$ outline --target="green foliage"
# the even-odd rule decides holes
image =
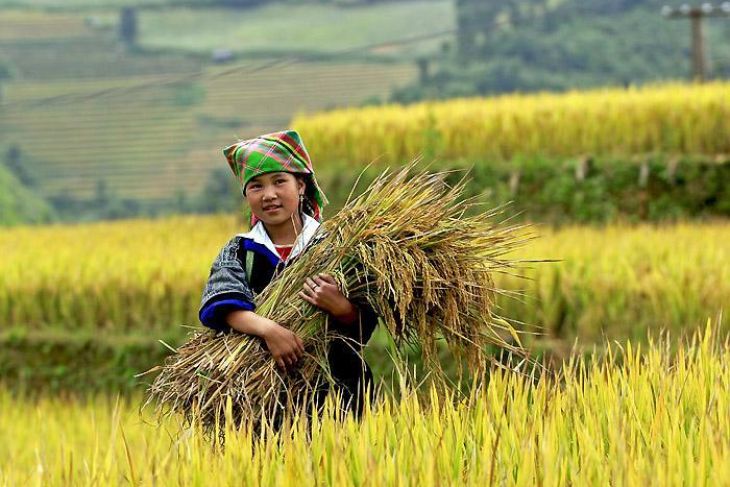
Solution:
[[[542,9],[542,0],[515,2],[484,2],[480,0],[460,0],[457,4],[459,23],[459,52],[450,56],[433,58],[437,68],[428,80],[395,91],[392,100],[407,103],[422,99],[491,94],[516,91],[559,90],[610,85],[627,85],[667,79],[686,79],[690,72],[689,45],[689,28],[686,22],[667,20],[660,15],[661,2],[653,0],[622,0],[602,1],[566,0],[549,9]],[[706,26],[714,77],[722,78],[730,75],[730,31],[722,28],[722,23],[707,21]],[[509,11],[512,3],[534,7],[521,17]]]
[[[220,168],[211,172],[206,184],[203,189],[197,196],[194,201],[194,209],[202,213],[210,213],[231,212],[239,206],[241,201],[240,188],[236,180],[231,175],[230,171],[226,168]]]
[[[26,165],[27,161],[23,162],[22,152],[17,145],[13,144],[6,150],[4,161],[5,165],[20,182],[23,185],[29,188],[37,186],[37,178],[27,169]]]
[[[79,199],[66,192],[48,199],[55,210],[60,221],[82,221],[113,220],[138,217],[158,217],[175,214],[235,212],[240,206],[241,201],[240,192],[235,180],[225,167],[211,171],[203,187],[199,192],[191,194],[179,189],[172,197],[154,200],[123,197],[108,187],[104,180],[98,180],[94,196],[90,199]]]
[[[480,202],[490,205],[499,205],[512,201],[511,211],[517,212],[520,219],[552,224],[585,223],[599,224],[621,221],[673,221],[681,218],[730,217],[730,159],[722,162],[699,158],[671,158],[658,156],[639,160],[629,160],[616,157],[595,158],[587,161],[588,171],[582,180],[576,177],[576,167],[581,161],[570,159],[518,159],[507,162],[462,160],[445,163],[444,168],[457,169],[471,168],[471,180],[467,189],[468,196],[477,196]],[[334,206],[328,212],[334,212],[345,200],[358,174],[343,170],[344,166],[334,164],[319,171],[319,178]],[[363,173],[361,187],[374,178],[382,168],[375,166]],[[640,180],[643,163],[649,172],[644,186]],[[454,182],[462,174],[457,172],[453,177]]]
[[[205,99],[206,93],[205,87],[198,83],[183,82],[172,84],[173,94],[172,98],[174,104],[181,107],[187,107],[196,105],[200,103]]]
[[[174,347],[183,342],[183,335],[164,337],[134,334],[96,336],[79,332],[71,334],[59,329],[40,332],[31,332],[22,328],[14,328],[5,331],[0,337],[0,378],[4,386],[29,393],[80,392],[117,391],[122,392],[141,391],[154,379],[154,374],[140,377],[134,377],[160,364],[172,353],[161,341]],[[376,376],[386,379],[397,375],[394,362],[390,357],[400,355],[411,365],[424,370],[420,351],[413,347],[396,348],[392,340],[382,328],[378,328],[368,345],[365,358]],[[456,376],[456,360],[444,344],[438,346],[439,359],[443,364],[449,376]]]
[[[0,82],[13,78],[13,71],[9,63],[0,59]]]
[[[23,185],[13,173],[4,165],[0,163],[0,226],[27,223],[48,223],[55,219],[54,211],[44,199],[31,189]]]
[[[665,156],[648,157],[642,160],[608,157],[590,159],[590,169],[583,180],[576,179],[577,159],[518,159],[507,162],[460,160],[446,162],[446,167],[454,169],[472,168],[472,179],[467,190],[470,196],[477,196],[486,204],[497,205],[512,201],[512,210],[519,213],[518,218],[552,224],[583,223],[607,223],[619,221],[674,221],[684,218],[730,217],[730,160],[717,162],[699,157],[672,158]],[[93,198],[77,198],[65,192],[49,199],[60,221],[88,221],[137,217],[154,217],[184,213],[214,213],[239,211],[242,205],[239,187],[227,168],[219,168],[210,172],[201,190],[192,194],[179,191],[169,198],[154,200],[122,197],[99,179]],[[334,162],[319,169],[318,176],[332,204],[326,212],[330,215],[343,205],[359,174],[347,165]],[[360,187],[374,179],[382,168],[376,165],[363,174]],[[440,142],[437,137],[430,137],[424,154],[435,151]],[[640,184],[641,167],[644,162],[649,172],[645,186]]]
[[[148,337],[125,335],[96,337],[80,333],[68,334],[58,330],[54,332],[36,333],[17,328],[4,332],[0,339],[0,376],[5,384],[31,392],[35,391],[52,392],[62,390],[86,391],[105,390],[122,391],[136,389],[141,390],[145,380],[133,377],[161,362],[170,351],[157,341]]]

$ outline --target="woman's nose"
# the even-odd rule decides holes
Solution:
[[[264,187],[263,195],[263,199],[267,201],[271,200],[276,198],[276,194],[274,190],[271,186],[268,186]]]

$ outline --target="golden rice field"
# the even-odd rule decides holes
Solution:
[[[408,106],[392,105],[364,108],[348,108],[317,114],[299,114],[291,124],[301,132],[315,161],[360,161],[363,165],[377,158],[390,163],[406,161],[421,152],[444,159],[503,160],[528,156],[555,157],[572,157],[584,154],[625,155],[653,153],[718,155],[730,153],[730,82],[717,82],[705,84],[667,84],[625,89],[618,88],[522,95],[508,95],[490,98],[424,102]]]
[[[493,373],[488,387],[475,388],[463,398],[450,398],[427,390],[398,399],[384,395],[359,424],[351,419],[339,423],[327,415],[309,426],[297,422],[290,430],[256,440],[247,427],[228,431],[225,450],[206,442],[197,428],[183,429],[175,417],[157,423],[138,411],[141,398],[114,401],[105,396],[66,400],[56,397],[18,398],[0,389],[0,433],[13,441],[0,441],[0,485],[121,485],[372,486],[515,485],[521,486],[600,485],[727,486],[730,473],[730,344],[713,334],[708,330],[670,356],[667,343],[653,343],[647,348],[609,346],[605,358],[568,363],[556,381],[545,377],[535,383],[515,374]]]
[[[47,327],[78,331],[164,333],[188,331],[179,326],[197,324],[199,297],[213,259],[231,236],[244,229],[243,223],[230,216],[188,217],[155,220],[135,220],[77,225],[62,225],[8,228],[0,230],[0,323],[34,330]],[[730,221],[710,223],[685,223],[663,226],[650,225],[594,227],[575,226],[558,229],[536,226],[533,230],[541,237],[532,241],[515,256],[527,259],[563,259],[558,263],[535,264],[522,272],[527,279],[498,275],[498,285],[509,290],[523,290],[526,296],[522,300],[500,299],[504,315],[543,326],[551,336],[599,340],[604,336],[644,338],[647,330],[656,330],[661,326],[677,331],[702,325],[708,317],[715,317],[730,301]]]

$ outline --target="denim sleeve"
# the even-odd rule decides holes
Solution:
[[[199,318],[202,324],[217,331],[229,330],[229,326],[225,320],[226,316],[229,312],[237,309],[254,310],[255,306],[254,294],[248,284],[244,268],[237,255],[241,241],[241,237],[234,237],[225,246],[213,262],[207,282],[203,291],[199,312]]]

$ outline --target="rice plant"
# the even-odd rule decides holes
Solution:
[[[494,298],[501,290],[495,287],[493,273],[514,271],[519,263],[504,256],[527,240],[523,227],[497,222],[498,211],[490,211],[470,217],[464,216],[471,203],[461,197],[465,181],[450,187],[445,182],[446,173],[414,172],[416,165],[410,165],[394,174],[385,174],[320,227],[322,239],[275,279],[257,298],[256,312],[294,331],[303,341],[309,353],[295,375],[281,373],[260,340],[238,333],[223,337],[210,332],[195,335],[166,362],[150,389],[151,401],[157,401],[163,410],[200,415],[204,424],[215,427],[228,407],[237,421],[259,418],[267,420],[288,404],[282,404],[282,394],[300,398],[313,393],[317,384],[330,377],[327,365],[328,315],[300,298],[297,293],[307,278],[322,272],[335,276],[344,292],[351,299],[369,302],[390,334],[397,342],[417,344],[423,348],[425,363],[440,371],[435,357],[437,340],[442,338],[457,357],[464,359],[472,371],[483,372],[488,362],[485,351],[487,345],[496,345],[519,354],[522,350],[517,331],[509,322],[497,315]]]
[[[177,415],[158,424],[138,412],[140,397],[117,399],[107,397],[69,398],[52,397],[20,398],[0,388],[0,431],[5,441],[0,442],[0,485],[252,485],[344,486],[415,485],[513,485],[517,486],[612,485],[725,486],[730,474],[730,343],[708,329],[683,342],[675,354],[669,352],[672,342],[665,336],[644,346],[607,344],[606,353],[596,353],[586,361],[568,360],[556,380],[532,380],[522,376],[494,371],[487,386],[474,388],[467,397],[447,397],[434,390],[404,391],[399,400],[389,397],[369,408],[361,421],[335,419],[327,414],[311,423],[299,422],[270,436],[256,438],[248,427],[227,431],[225,450],[207,440],[200,425],[185,426]]]
[[[444,160],[462,159],[477,160],[510,160],[521,157],[574,157],[589,154],[631,155],[652,153],[717,155],[730,153],[730,82],[715,82],[706,84],[667,84],[623,89],[611,88],[561,93],[518,94],[495,97],[426,102],[405,106],[396,105],[362,108],[349,108],[295,117],[292,124],[305,138],[314,160],[324,162],[366,163],[375,159],[396,165],[421,153]]]
[[[21,327],[29,333],[73,333],[92,336],[138,335],[154,341],[163,337],[174,345],[189,331],[182,326],[196,326],[199,301],[210,265],[219,250],[234,234],[246,230],[243,222],[232,216],[191,216],[149,220],[134,220],[74,225],[31,226],[0,230],[0,321],[3,329]],[[604,337],[644,339],[647,330],[672,329],[676,337],[683,330],[702,326],[707,316],[715,316],[730,303],[730,247],[730,222],[717,221],[654,225],[567,226],[557,230],[537,225],[532,228],[539,237],[509,256],[518,259],[558,259],[559,263],[530,266],[517,271],[524,279],[499,273],[494,276],[495,287],[525,294],[521,301],[496,295],[496,301],[506,316],[544,327],[551,337],[571,340],[577,336],[583,343],[600,342]]]

